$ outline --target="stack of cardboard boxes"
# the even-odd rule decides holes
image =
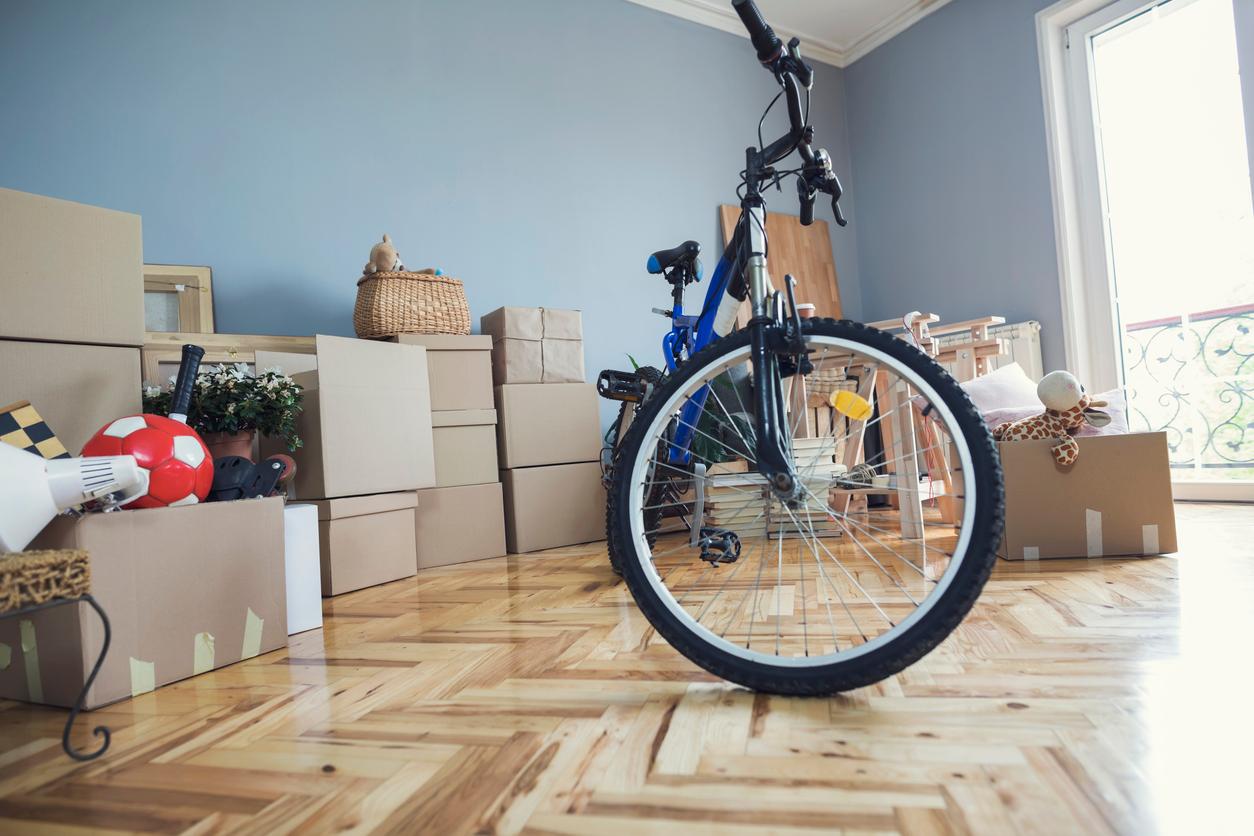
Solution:
[[[502,556],[506,553],[502,487],[499,479],[496,440],[497,415],[493,400],[491,359],[492,339],[488,336],[425,335],[405,334],[394,339],[401,344],[423,346],[427,353],[434,446],[435,486],[418,492],[416,518],[417,564],[419,569]]]
[[[401,345],[318,335],[313,359],[258,353],[259,366],[279,365],[304,387],[304,408],[296,424],[305,446],[296,456],[295,497],[318,505],[323,595],[328,597],[414,575],[417,570],[414,516],[420,490],[436,485],[426,348],[416,345]],[[262,456],[283,451],[276,440],[262,439]],[[316,369],[292,374],[292,362],[316,363]]]
[[[283,500],[273,498],[57,518],[29,548],[34,549],[82,548],[90,555],[91,593],[109,615],[113,642],[83,705],[93,708],[287,645]],[[107,422],[141,412],[140,347],[144,339],[141,219],[136,215],[0,189],[0,406],[29,400],[71,456]],[[104,645],[104,626],[86,603],[0,620],[0,697],[64,706],[73,705]],[[4,438],[19,447],[38,446],[40,439]]]
[[[601,446],[598,403],[595,387],[584,382],[581,315],[575,311],[505,306],[481,317],[481,331],[492,340],[492,368],[498,423],[498,455],[504,494],[506,542],[510,553],[528,552],[603,539],[604,533],[605,498],[599,461]]]
[[[23,399],[32,403],[73,456],[107,420],[141,412],[140,349],[144,339],[141,218],[135,215],[0,188],[0,408]]]

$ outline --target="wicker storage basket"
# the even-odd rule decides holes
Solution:
[[[0,613],[38,605],[59,598],[76,598],[88,593],[90,589],[90,566],[87,552],[79,550],[51,550],[47,551],[32,551],[0,556]]]
[[[470,316],[462,282],[454,278],[426,273],[400,272],[380,272],[364,276],[359,280],[354,315],[354,325],[358,338],[384,338],[403,333],[420,333],[465,335],[470,333]]]

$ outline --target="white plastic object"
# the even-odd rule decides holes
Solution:
[[[0,552],[22,551],[58,513],[116,493],[123,493],[122,505],[142,494],[143,474],[132,456],[75,458],[47,460],[40,456],[0,442]]]

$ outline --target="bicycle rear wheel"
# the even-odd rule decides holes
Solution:
[[[751,367],[749,333],[740,331],[704,349],[672,375],[642,409],[624,440],[609,497],[609,535],[625,579],[637,603],[659,635],[696,664],[728,680],[760,691],[801,695],[834,693],[878,682],[915,662],[948,636],[973,605],[990,573],[1002,528],[1003,500],[1000,467],[990,434],[960,386],[932,360],[901,340],[853,322],[811,319],[802,329],[815,371],[785,380],[789,411],[788,444],[805,487],[801,500],[781,504],[754,469],[753,420],[740,384]],[[658,485],[679,485],[667,502],[681,505],[699,534],[660,534],[656,529]],[[689,430],[694,441],[685,455],[669,444],[677,426]],[[704,399],[698,416],[684,406]]]

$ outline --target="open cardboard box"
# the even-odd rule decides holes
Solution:
[[[86,707],[94,708],[287,645],[283,499],[271,498],[86,515],[81,518],[58,517],[31,545],[31,549],[83,549],[90,555],[91,592],[107,614],[112,628],[112,643],[100,673],[86,697]],[[0,643],[6,646],[11,663],[0,669],[0,697],[66,707],[72,706],[99,654],[104,630],[96,614],[86,603],[38,612],[27,618],[0,620]]]
[[[317,369],[292,375],[305,389],[303,411],[296,424],[305,446],[296,452],[297,472],[294,481],[295,495],[303,501],[411,490],[435,486],[435,470],[426,351],[424,347],[317,335]],[[277,439],[262,439],[260,453],[264,456],[287,451]]]
[[[1006,491],[1005,536],[998,555],[1007,560],[1167,554],[1177,550],[1175,519],[1166,434],[1158,432],[1076,438],[1081,450],[1076,463],[1067,469],[1057,464],[1050,453],[1053,440],[1003,442],[999,446]]]

